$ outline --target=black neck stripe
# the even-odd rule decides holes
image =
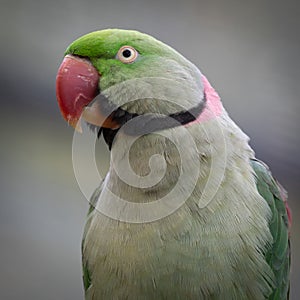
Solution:
[[[165,116],[155,116],[155,114],[151,114],[143,116],[143,124],[138,124],[141,126],[134,126],[126,128],[124,131],[126,134],[135,136],[138,135],[142,135],[152,133],[156,131],[162,130],[179,126],[180,125],[185,125],[196,120],[200,115],[203,111],[206,105],[206,95],[204,94],[202,101],[196,106],[187,111],[183,111]],[[130,120],[140,115],[136,114],[130,113],[118,107],[113,114],[113,120],[120,124],[121,126]],[[98,132],[98,138],[102,133],[105,141],[111,149],[114,138],[120,128],[115,130],[101,127]]]

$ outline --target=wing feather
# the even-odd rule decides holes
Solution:
[[[86,234],[89,228],[92,215],[102,190],[102,187],[103,181],[97,189],[96,189],[91,198],[90,202],[90,206],[87,217],[87,221],[85,227],[82,243],[82,262],[83,282],[85,291],[86,293],[91,284],[91,277],[88,265],[88,261],[84,254],[84,246]]]
[[[273,237],[273,243],[266,254],[266,259],[275,274],[276,280],[276,286],[272,294],[268,299],[279,300],[289,299],[289,286],[290,264],[290,250],[289,231],[291,219],[289,209],[287,205],[287,201],[286,192],[283,188],[273,177],[268,167],[260,161],[256,160],[250,160],[256,177],[257,188],[262,197],[267,201],[272,213],[272,217],[269,224],[271,233]]]

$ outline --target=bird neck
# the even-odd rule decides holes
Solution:
[[[205,108],[195,121],[192,122],[188,124],[185,125],[188,126],[199,123],[206,122],[212,119],[214,119],[222,115],[223,109],[223,108],[220,97],[204,75],[201,75],[203,85],[204,93],[206,100],[206,106]]]
[[[193,168],[198,159],[197,147],[193,138],[190,134],[187,134],[188,130],[183,126],[177,127],[142,136],[136,139],[120,132],[116,138],[111,153],[111,160],[109,176],[110,187],[113,192],[117,192],[128,200],[136,202],[150,202],[159,199],[172,190],[178,181],[182,172]]]
[[[224,152],[223,145],[219,140],[224,140],[223,131],[221,123],[222,115],[228,116],[223,108],[219,95],[210,84],[206,77],[203,74],[201,78],[206,101],[206,106],[196,120],[188,123],[184,126],[180,126],[145,135],[138,138],[128,136],[120,131],[114,141],[114,146],[111,153],[111,162],[110,175],[112,187],[116,187],[121,191],[124,197],[124,191],[128,191],[129,198],[132,199],[132,193],[141,195],[137,198],[147,199],[144,194],[151,195],[151,201],[156,200],[154,198],[160,197],[169,190],[173,188],[184,170],[193,170],[199,159],[199,149],[209,143],[207,133],[212,137],[210,141],[214,140],[219,146],[217,148]],[[207,158],[212,154],[206,149],[204,156]],[[199,172],[193,175],[197,176]]]

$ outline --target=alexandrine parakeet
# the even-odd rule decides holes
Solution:
[[[66,50],[64,59],[58,71],[56,84],[58,101],[62,114],[68,123],[80,131],[82,119],[103,136],[111,152],[111,160],[109,172],[92,197],[82,244],[83,268],[83,277],[86,299],[256,299],[288,299],[289,291],[290,254],[289,238],[290,214],[286,201],[286,192],[273,177],[265,164],[255,159],[253,151],[248,144],[248,138],[230,118],[223,107],[219,97],[206,78],[197,67],[172,48],[150,36],[136,31],[113,29],[91,32],[74,41]]]

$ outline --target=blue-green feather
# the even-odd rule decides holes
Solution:
[[[273,271],[276,279],[276,284],[273,292],[269,299],[276,300],[284,300],[289,298],[289,284],[290,262],[290,249],[289,234],[288,215],[285,200],[282,196],[285,192],[272,176],[267,166],[258,160],[252,160],[251,162],[257,181],[257,188],[262,197],[267,201],[272,213],[272,217],[269,224],[271,233],[273,238],[273,243],[266,254],[266,259]]]

